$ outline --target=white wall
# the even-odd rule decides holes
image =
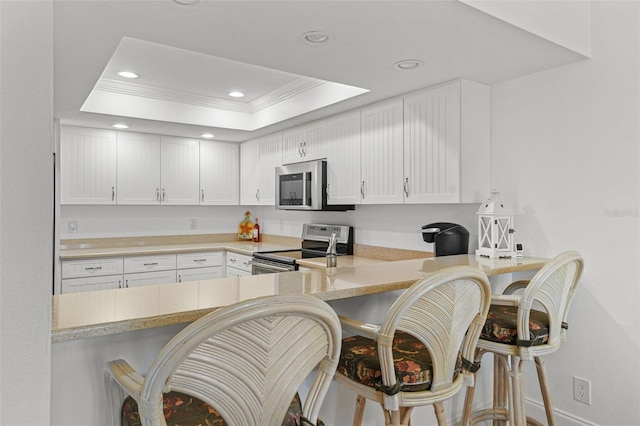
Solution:
[[[166,235],[185,235],[195,233],[237,233],[237,227],[247,210],[252,211],[252,217],[259,217],[262,233],[295,237],[300,237],[303,224],[308,222],[352,225],[355,229],[355,241],[359,244],[430,251],[433,245],[424,242],[420,230],[423,225],[433,222],[452,222],[462,224],[470,231],[470,251],[477,249],[477,233],[476,214],[479,204],[442,205],[371,205],[357,206],[355,211],[339,212],[318,212],[280,211],[271,206],[226,206],[220,207],[198,206],[61,206],[61,238],[93,238],[123,236]],[[67,227],[69,220],[78,221],[78,234],[68,234]],[[189,229],[189,218],[197,218],[198,230]]]
[[[585,273],[569,319],[568,342],[556,353],[546,358],[555,407],[586,422],[604,425],[640,425],[639,364],[637,360],[639,337],[639,195],[640,160],[639,147],[640,6],[638,2],[593,2],[592,7],[592,59],[496,85],[492,89],[492,184],[501,188],[517,210],[518,231],[535,255],[552,256],[568,249],[580,250],[586,261]],[[572,376],[587,378],[592,382],[592,406],[572,400]],[[526,394],[540,400],[535,386],[528,386]],[[536,381],[532,374],[528,378],[530,385]]]
[[[20,2],[0,1],[0,85],[2,89],[0,101],[0,360],[0,425],[45,425],[49,423],[51,362],[50,355],[51,304],[53,244],[53,149],[52,112],[53,90],[52,2],[43,0],[38,2]]]

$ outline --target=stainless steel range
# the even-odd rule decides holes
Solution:
[[[292,271],[297,271],[299,266],[296,261],[300,259],[307,258],[325,257],[332,234],[335,234],[336,242],[336,251],[338,255],[353,255],[353,228],[345,225],[311,224],[304,224],[301,237],[302,241],[300,249],[281,251],[257,252],[253,254],[252,269],[252,275]]]

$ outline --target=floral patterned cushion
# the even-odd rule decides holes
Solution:
[[[432,371],[432,363],[428,352],[423,343],[413,336],[398,330],[395,335],[392,349],[396,371],[397,380],[401,387],[402,391],[419,391],[429,389],[431,385]],[[337,372],[365,385],[382,389],[381,369],[377,352],[377,341],[361,336],[354,336],[343,339],[341,354]]]
[[[481,339],[504,344],[514,345],[518,345],[517,332],[517,306],[491,305],[486,321],[481,334]],[[533,309],[530,312],[529,326],[531,342],[520,342],[520,346],[529,346],[545,344],[548,340],[549,334],[549,323],[547,314]]]
[[[168,426],[226,426],[226,423],[220,414],[213,408],[204,402],[198,399],[180,392],[170,392],[164,395],[163,404],[163,408],[165,420]],[[301,416],[302,412],[301,402],[298,394],[296,394],[287,412],[283,421],[282,426],[313,426],[309,421]],[[131,397],[127,397],[123,405],[122,412],[122,426],[142,426],[136,401]],[[323,426],[323,424],[318,418],[318,426]]]

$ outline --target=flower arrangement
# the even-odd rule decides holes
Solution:
[[[246,210],[245,214],[244,219],[240,222],[238,232],[238,238],[241,240],[253,240],[253,229],[254,225],[251,219],[251,212]]]

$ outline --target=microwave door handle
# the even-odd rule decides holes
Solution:
[[[310,206],[310,204],[306,202],[308,201],[307,192],[307,187],[308,187],[307,183],[311,181],[310,177],[311,173],[310,172],[306,172],[304,173],[303,174],[303,186],[302,190],[303,194],[302,193],[303,198],[302,205],[306,206]]]

